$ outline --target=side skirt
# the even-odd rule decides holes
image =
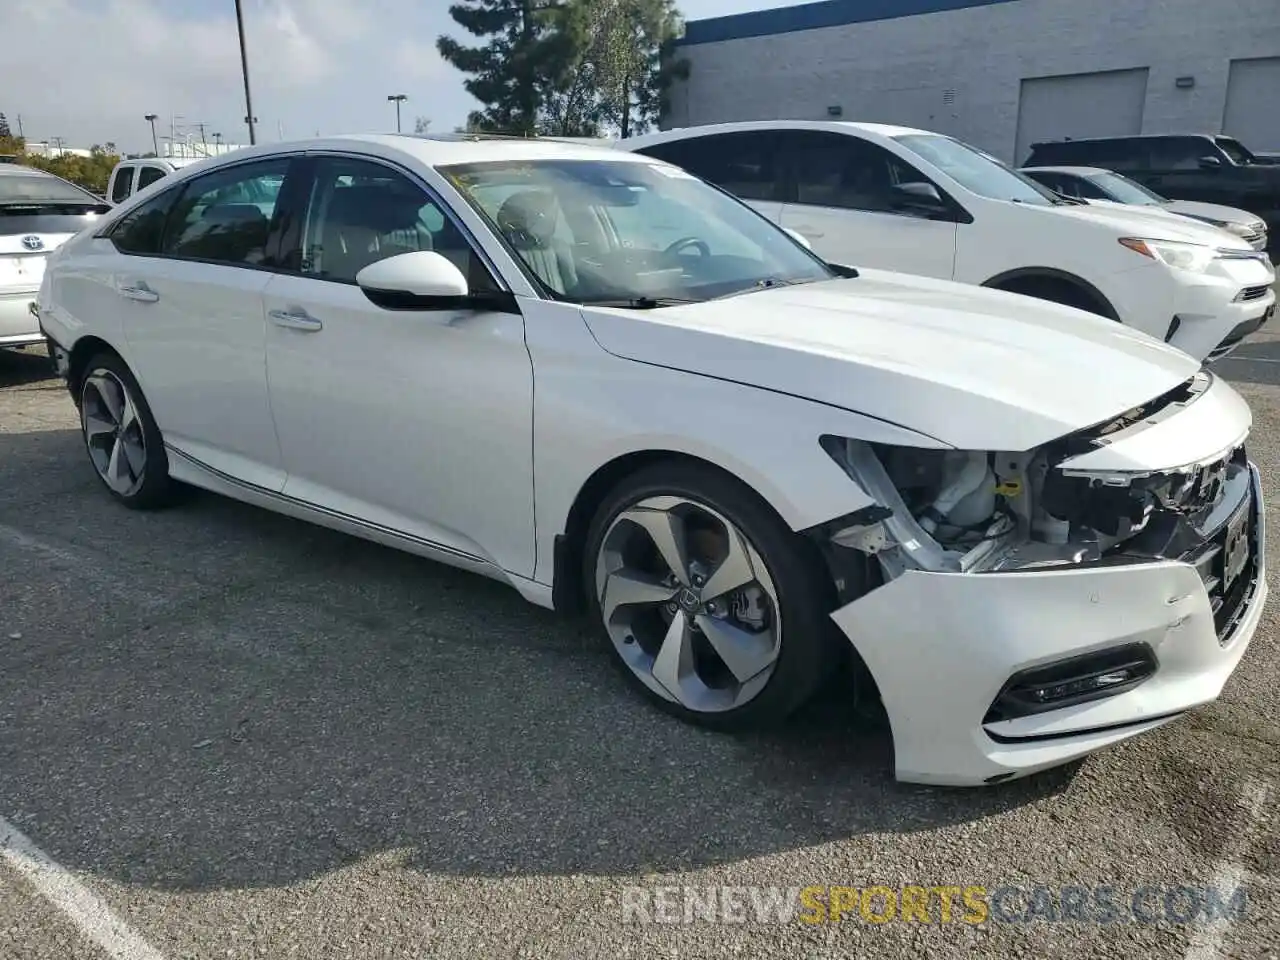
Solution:
[[[177,480],[255,506],[458,568],[470,571],[515,587],[527,600],[540,606],[551,607],[551,587],[511,574],[489,561],[462,551],[292,497],[256,486],[221,472],[166,442],[171,477]]]

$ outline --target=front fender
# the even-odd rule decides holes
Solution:
[[[947,450],[939,441],[898,426],[824,404],[717,379],[603,355],[590,372],[566,367],[554,372],[540,371],[537,383],[534,420],[537,539],[535,578],[547,583],[553,578],[555,537],[565,533],[577,495],[597,472],[627,455],[659,451],[694,457],[732,473],[763,497],[792,529],[801,530],[860,510],[875,503],[820,446],[819,439],[824,433],[881,443]]]

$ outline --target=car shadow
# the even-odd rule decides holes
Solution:
[[[982,790],[932,789],[895,783],[887,730],[857,706],[837,679],[801,714],[771,733],[725,735],[687,726],[642,701],[623,681],[602,644],[584,625],[534,607],[501,584],[208,494],[194,494],[171,510],[143,514],[114,505],[88,472],[75,431],[11,437],[0,479],[9,488],[20,474],[27,486],[0,509],[0,631],[4,668],[0,673],[0,812],[66,866],[170,891],[270,887],[297,883],[374,855],[393,852],[402,865],[436,876],[609,875],[696,869],[866,836],[868,862],[892,837],[992,817],[1063,791],[1076,767]]]
[[[18,386],[54,379],[56,375],[48,356],[42,347],[30,347],[22,349],[0,348],[0,388]]]

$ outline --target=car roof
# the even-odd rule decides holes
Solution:
[[[655,162],[650,158],[635,156],[612,149],[606,139],[586,141],[538,137],[531,138],[495,135],[449,134],[431,135],[403,134],[348,134],[246,147],[228,154],[218,155],[206,169],[221,165],[221,161],[238,162],[256,157],[316,150],[349,150],[354,146],[368,147],[373,154],[406,154],[423,163],[432,166],[503,160],[604,160],[616,162]]]
[[[618,143],[625,144],[646,143],[733,132],[781,130],[823,130],[840,133],[850,133],[855,132],[884,137],[918,134],[927,135],[939,135],[932,131],[896,125],[868,122],[838,120],[765,120],[761,121],[741,121],[711,124],[665,130],[660,132],[632,137]]]
[[[0,176],[9,176],[20,175],[29,176],[34,175],[44,177],[51,177],[55,179],[63,179],[35,167],[31,167],[18,164],[0,164]]]
[[[1032,148],[1047,146],[1059,146],[1075,144],[1107,143],[1125,140],[1144,140],[1178,138],[1191,138],[1215,140],[1225,136],[1205,133],[1193,132],[1189,133],[1154,133],[1136,134],[1102,137],[1088,137],[1054,140],[1037,141],[1032,144]]]
[[[1085,177],[1090,177],[1102,173],[1112,174],[1113,172],[1104,168],[1087,166],[1045,166],[1038,165],[1034,166],[1025,166],[1019,169],[1026,173],[1041,172],[1052,172]]]

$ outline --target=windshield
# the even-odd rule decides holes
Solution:
[[[1089,179],[1116,201],[1127,204],[1142,205],[1156,205],[1168,202],[1165,198],[1130,179],[1121,175],[1108,171],[1091,175]]]
[[[1215,141],[1219,148],[1237,165],[1248,165],[1257,161],[1254,155],[1235,139],[1227,137],[1216,137]]]
[[[58,177],[37,172],[25,173],[6,173],[0,174],[0,205],[49,206],[68,204],[74,206],[101,205],[101,199]]]
[[[893,137],[901,145],[929,162],[967,189],[981,197],[1038,205],[1054,205],[1063,202],[1051,191],[980,150],[948,137],[932,134],[905,134]]]
[[[700,301],[765,286],[825,280],[838,274],[753,209],[678,168],[654,162],[595,160],[490,161],[442,167],[441,172],[488,220],[543,289],[555,298],[575,302],[646,306],[665,305],[654,301]]]

